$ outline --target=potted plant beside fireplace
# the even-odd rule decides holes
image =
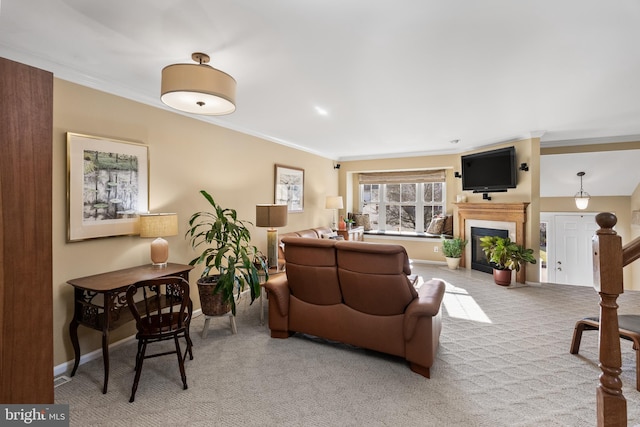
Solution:
[[[523,246],[511,241],[508,237],[490,236],[484,236],[479,239],[481,247],[486,256],[487,260],[493,269],[494,280],[496,284],[504,286],[510,286],[512,279],[512,270],[518,272],[524,263],[536,264],[536,260],[533,254],[533,249],[525,249]]]
[[[468,241],[458,237],[450,239],[446,239],[446,238],[442,240],[442,252],[446,259],[448,267],[454,270],[458,268],[463,251]]]

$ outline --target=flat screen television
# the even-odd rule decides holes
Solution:
[[[461,160],[462,164],[462,180],[463,190],[481,193],[505,191],[509,188],[516,188],[517,183],[515,146],[504,148],[462,156]]]

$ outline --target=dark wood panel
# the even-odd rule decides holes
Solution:
[[[0,58],[0,193],[0,346],[2,353],[0,360],[0,401],[4,403],[53,403],[53,368],[52,243],[52,156],[53,76],[48,72]]]

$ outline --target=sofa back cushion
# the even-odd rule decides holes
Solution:
[[[287,237],[294,237],[317,238],[322,238],[324,234],[329,234],[334,233],[332,229],[328,227],[319,227],[315,228],[285,233],[279,236],[278,259],[285,260],[283,239]]]
[[[301,300],[310,304],[323,305],[340,304],[342,300],[338,279],[335,247],[335,241],[326,239],[314,239],[299,237],[286,237],[282,239],[285,248],[284,252],[286,263],[286,273],[289,286],[292,295]]]
[[[394,245],[347,241],[339,241],[335,243],[337,255],[338,272],[343,299],[345,304],[358,311],[374,315],[395,315],[403,313],[410,302],[417,297],[417,293],[407,277],[411,272],[407,253],[402,245]]]

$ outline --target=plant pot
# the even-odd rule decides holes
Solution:
[[[494,282],[498,285],[505,286],[509,286],[512,281],[512,270],[508,269],[495,269],[494,267],[493,272]]]
[[[205,315],[212,316],[217,316],[225,314],[232,310],[230,303],[222,301],[222,294],[218,293],[214,294],[214,290],[219,276],[214,275],[202,278],[197,281],[198,288],[202,311]]]
[[[458,257],[454,258],[450,257],[446,257],[445,256],[448,267],[453,270],[458,269],[460,262],[460,258]]]

